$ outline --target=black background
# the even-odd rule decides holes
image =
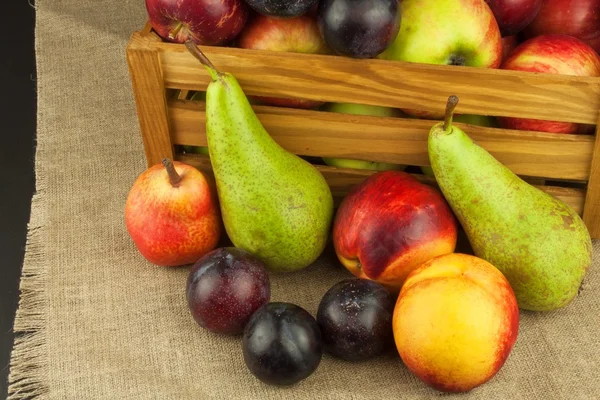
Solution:
[[[0,399],[7,398],[7,379],[9,368],[9,359],[13,341],[12,327],[18,300],[18,285],[25,249],[27,224],[29,220],[31,197],[34,190],[34,154],[36,123],[36,109],[34,35],[35,9],[25,0],[7,0],[5,6],[4,16],[0,29],[0,173],[0,344]]]

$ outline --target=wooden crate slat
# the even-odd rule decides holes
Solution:
[[[201,48],[217,68],[235,75],[247,94],[302,98],[325,101],[357,103],[443,112],[448,95],[456,94],[461,98],[456,112],[486,115],[519,117],[596,124],[600,104],[600,78],[595,78],[521,72],[484,68],[430,65],[380,60],[360,60],[328,55],[315,55],[278,52],[202,46]],[[158,42],[151,45],[159,51],[166,86],[194,90],[205,90],[210,76],[182,44]]]
[[[384,118],[262,106],[253,106],[259,118],[267,130],[280,145],[293,153],[303,155],[361,159],[410,165],[429,165],[427,146],[428,132],[435,121],[395,118]],[[532,132],[512,131],[458,124],[479,144],[519,175],[564,180],[587,180],[590,170],[594,140],[594,136],[552,134]],[[172,141],[175,144],[206,146],[204,104],[199,102],[172,100],[168,102]]]
[[[160,163],[164,157],[173,157],[173,147],[171,142],[167,108],[167,96],[157,52],[147,46],[151,39],[147,36],[142,37],[140,33],[135,33],[128,44],[127,53],[127,59],[137,110],[138,118],[148,166]]]
[[[331,189],[336,205],[338,205],[351,188],[376,172],[374,171],[343,169],[326,166],[316,165],[317,169],[321,172],[327,181]],[[582,189],[534,185],[536,187],[552,195],[570,205],[578,214],[582,215],[585,193]],[[199,155],[175,154],[177,160],[187,163],[199,169],[212,175],[212,169],[210,164],[210,160],[207,156]],[[435,179],[418,174],[414,174],[415,177],[425,183],[436,186]]]

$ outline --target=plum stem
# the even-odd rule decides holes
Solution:
[[[169,158],[162,159],[162,163],[166,169],[169,177],[170,182],[173,187],[178,187],[180,184],[182,179],[181,177],[177,172],[172,162]]]
[[[446,105],[444,122],[443,125],[443,129],[446,133],[447,132],[451,129],[452,125],[452,120],[454,111],[458,103],[459,99],[457,96],[453,95],[449,97]]]
[[[194,57],[198,59],[207,70],[209,73],[213,81],[217,81],[221,73],[216,69],[212,63],[206,56],[192,40],[189,40],[184,43],[186,47]]]
[[[176,37],[183,26],[183,23],[179,22],[173,29],[169,31],[169,36],[168,34],[169,39],[173,40]]]

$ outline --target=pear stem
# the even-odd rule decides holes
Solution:
[[[443,130],[447,132],[451,129],[452,125],[452,120],[454,111],[457,105],[459,100],[457,96],[453,95],[448,98],[448,100],[446,106],[445,113],[445,117],[443,126]]]
[[[184,43],[186,47],[194,57],[198,59],[207,70],[209,73],[213,81],[215,81],[219,78],[220,72],[216,69],[212,63],[206,56],[192,40],[189,40]]]
[[[162,159],[162,163],[166,169],[169,177],[170,182],[173,187],[178,187],[180,184],[182,179],[181,177],[177,172],[172,162],[169,158]]]

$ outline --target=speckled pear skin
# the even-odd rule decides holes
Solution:
[[[590,235],[579,215],[568,205],[522,180],[485,150],[476,144],[459,128],[451,127],[448,134],[443,128],[443,123],[438,123],[431,129],[428,140],[428,151],[434,174],[443,193],[464,229],[476,255],[490,262],[504,274],[514,290],[520,308],[535,311],[550,311],[565,307],[574,299],[591,262],[592,246]]]
[[[314,166],[279,146],[263,127],[234,76],[227,73],[220,73],[217,79],[208,85],[206,104],[206,128],[210,159],[214,172],[224,225],[228,235],[234,245],[254,254],[264,261],[268,270],[280,272],[294,271],[306,267],[316,260],[326,246],[333,215],[333,198],[326,180]]]

